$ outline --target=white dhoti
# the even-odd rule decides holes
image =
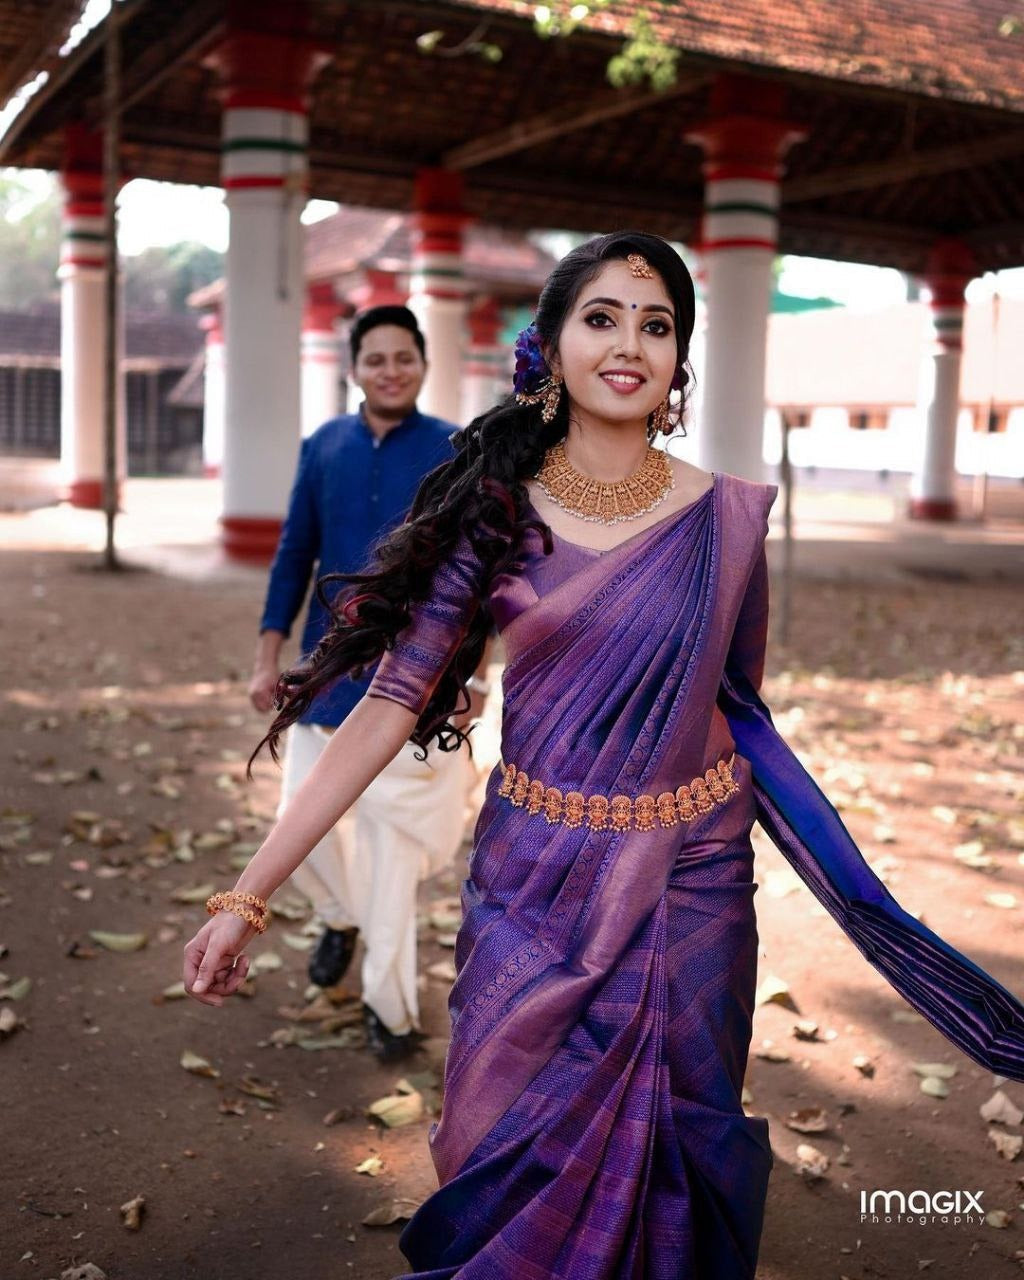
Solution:
[[[392,762],[388,764],[290,877],[292,886],[311,901],[318,921],[334,930],[358,926],[366,948],[361,973],[362,997],[394,1035],[420,1029],[416,965],[417,883],[449,867],[463,839],[468,805],[478,775],[466,747],[447,753],[432,747],[425,762],[415,758],[422,750],[407,741]],[[287,730],[279,817],[312,769],[332,735],[324,726],[296,723]]]

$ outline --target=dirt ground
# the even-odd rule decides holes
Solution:
[[[0,552],[5,608],[0,616],[6,687],[0,729],[0,1072],[4,1112],[0,1183],[0,1280],[58,1277],[64,1268],[90,1260],[112,1280],[388,1279],[405,1269],[396,1243],[401,1224],[364,1226],[366,1215],[407,1211],[435,1186],[426,1137],[445,1048],[447,978],[459,866],[421,887],[422,1016],[434,1039],[409,1069],[381,1068],[359,1042],[357,959],[345,988],[311,1011],[305,973],[310,933],[284,890],[285,912],[250,950],[266,957],[248,996],[215,1010],[175,996],[183,943],[201,923],[207,886],[225,887],[268,828],[277,795],[277,770],[264,757],[252,786],[239,781],[263,721],[247,704],[245,687],[262,597],[261,578],[191,582],[147,571],[99,574],[89,553],[25,548]],[[749,1110],[769,1117],[775,1159],[759,1273],[763,1280],[990,1278],[1020,1274],[1024,1245],[1024,1158],[1009,1158],[1022,1127],[980,1117],[997,1083],[910,1011],[825,914],[759,829],[756,833],[761,982],[779,978],[791,996],[759,1005],[747,1081]],[[843,816],[853,836],[902,904],[1015,992],[1024,997],[1024,636],[1021,579],[961,580],[909,575],[903,580],[797,581],[790,644],[771,641],[765,694],[778,725]],[[860,1191],[879,1188],[983,1191],[982,1208],[1007,1212],[975,1224],[861,1222]],[[409,1077],[425,1106],[421,1120],[386,1129],[364,1110]],[[928,1096],[912,1064],[948,1064],[948,1097]],[[798,1172],[802,1142],[829,1159],[822,1178]],[[91,932],[146,935],[139,950],[111,950]],[[130,1230],[121,1207],[144,1196],[140,1227]],[[183,1054],[198,1055],[216,1076],[184,1069]],[[1009,1081],[1003,1093],[1024,1108],[1024,1085]],[[794,1034],[799,1019],[818,1024],[811,1040]]]

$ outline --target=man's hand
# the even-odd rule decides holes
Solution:
[[[248,693],[253,706],[260,712],[269,712],[274,707],[274,695],[281,671],[281,650],[285,638],[282,632],[269,628],[261,632],[257,642],[253,664],[253,673],[248,688]]]
[[[274,705],[274,694],[280,675],[278,664],[256,663],[249,683],[248,692],[250,700],[257,711],[265,713],[271,711]]]

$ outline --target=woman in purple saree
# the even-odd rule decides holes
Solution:
[[[412,1269],[402,1280],[753,1280],[772,1156],[766,1119],[745,1114],[741,1094],[751,1036],[758,945],[750,832],[756,819],[865,956],[911,1004],[975,1061],[1002,1075],[1024,1081],[1024,1006],[995,980],[900,908],[866,863],[836,812],[776,730],[760,694],[768,619],[767,523],[777,487],[671,465],[677,495],[685,475],[693,497],[642,507],[640,518],[569,523],[542,482],[557,441],[609,440],[638,424],[637,413],[606,400],[597,380],[613,373],[617,397],[647,393],[638,429],[665,428],[654,407],[684,363],[693,323],[692,287],[677,254],[656,237],[622,232],[582,245],[559,264],[537,310],[550,376],[537,391],[537,345],[522,341],[517,382],[526,400],[474,421],[482,460],[475,474],[454,464],[429,477],[405,526],[337,610],[337,631],[306,667],[281,679],[289,700],[271,729],[270,743],[326,680],[378,657],[365,715],[406,715],[401,733],[446,747],[457,733],[445,724],[492,624],[504,643],[502,758],[490,777],[462,890],[442,1113],[429,1135],[440,1186],[417,1210],[399,1241]],[[350,800],[358,739],[342,725],[315,774],[240,878],[238,891],[272,892]],[[186,949],[186,990],[212,1004],[236,990],[245,929],[221,911]],[[657,311],[654,296],[676,323],[671,353],[630,308]],[[479,496],[475,519],[451,522],[443,556],[431,539],[469,491]],[[619,334],[597,339],[582,330],[590,314],[610,315]],[[556,358],[573,399],[570,410],[553,404]],[[332,807],[321,794],[335,785],[342,796]],[[523,437],[499,435],[512,422]]]

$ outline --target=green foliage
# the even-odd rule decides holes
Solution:
[[[127,308],[154,311],[189,312],[186,300],[191,292],[219,278],[223,273],[223,255],[207,246],[194,242],[181,242],[170,246],[151,247],[136,255],[122,259],[125,304]]]
[[[40,190],[21,176],[0,176],[0,307],[21,309],[59,297],[59,285],[56,274],[60,243],[60,197],[55,180],[51,187]]]
[[[611,58],[607,67],[607,78],[616,87],[648,83],[660,92],[675,83],[679,52],[659,39],[654,29],[649,11],[641,10],[631,18],[625,43],[619,53]],[[548,3],[532,5],[534,30],[539,37],[548,39],[569,37],[580,25],[604,10],[615,10],[616,0],[552,0]],[[482,39],[488,24],[484,21],[462,43],[447,47],[442,44],[446,32],[436,29],[425,32],[417,38],[417,46],[423,54],[452,58],[469,53],[492,62],[499,62],[502,56],[501,46]],[[660,7],[667,7],[667,0],[652,0]]]
[[[679,50],[666,45],[657,38],[646,11],[641,11],[635,17],[631,25],[630,36],[620,53],[609,61],[607,71],[608,80],[616,87],[648,81],[654,90],[663,91],[675,83]]]

